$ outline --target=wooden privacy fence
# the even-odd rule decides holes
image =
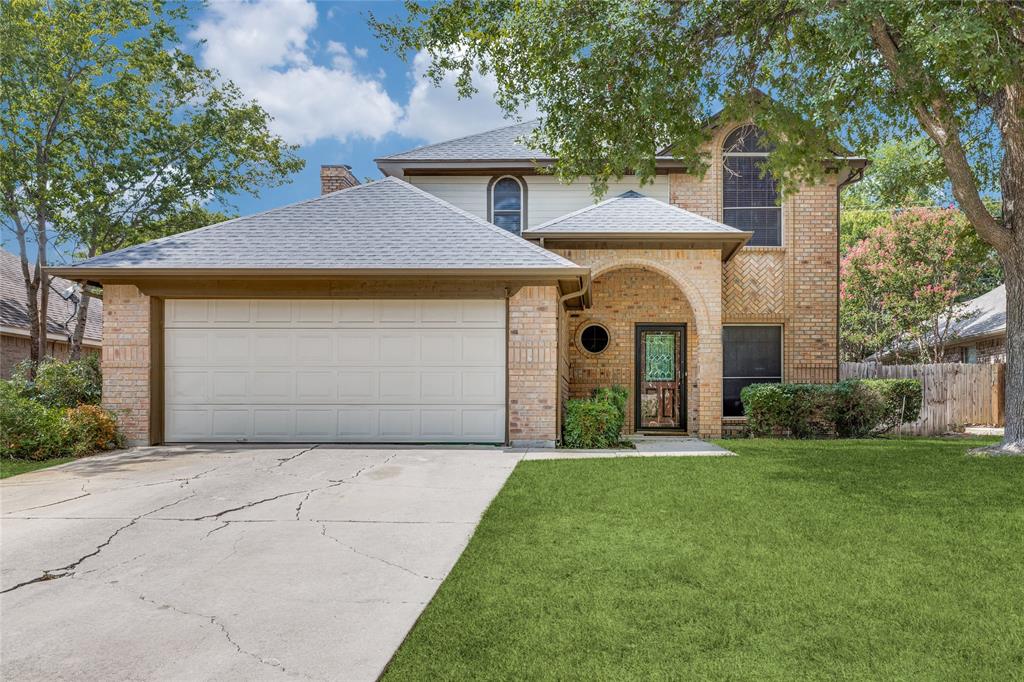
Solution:
[[[945,433],[965,425],[1004,426],[1004,364],[962,364],[884,365],[869,363],[841,363],[840,379],[867,378],[902,378],[917,379],[922,383],[923,393],[921,416],[918,421],[902,426],[897,432],[903,435],[935,435]]]

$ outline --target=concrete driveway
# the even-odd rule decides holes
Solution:
[[[191,446],[142,449],[82,460],[59,468],[19,476],[0,484],[2,662],[3,679],[265,679],[290,678],[369,680],[377,677],[463,550],[479,518],[523,454],[497,449],[403,449],[316,447]]]

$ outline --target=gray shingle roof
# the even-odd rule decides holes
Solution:
[[[453,139],[423,146],[384,157],[376,158],[377,162],[419,161],[430,162],[551,161],[552,156],[523,144],[519,140],[530,135],[541,122],[535,119]],[[659,154],[658,159],[671,160],[672,156],[668,154]]]
[[[958,340],[964,340],[1002,333],[1006,334],[1006,290],[1005,285],[1001,285],[988,292],[967,302],[962,311],[963,318],[953,323],[950,336]]]
[[[539,120],[531,120],[455,139],[424,146],[378,159],[378,161],[419,160],[439,161],[460,160],[484,161],[489,160],[529,160],[550,158],[547,155],[517,142],[518,138],[529,135],[538,124]]]
[[[392,269],[463,270],[484,269],[579,268],[575,264],[396,178],[386,178],[301,202],[174,235],[82,261],[61,271],[67,277],[75,270],[110,269],[318,269],[331,270]]]
[[[630,191],[549,221],[528,230],[525,234],[529,236],[543,236],[549,233],[588,233],[609,232],[642,234],[649,233],[667,234],[718,233],[741,236],[744,232],[634,191]]]
[[[19,256],[4,250],[0,250],[0,325],[28,331],[29,326],[27,309],[26,294]],[[66,331],[62,324],[74,313],[74,305],[60,297],[54,290],[63,290],[72,285],[71,281],[53,276],[48,300],[47,321],[48,334],[64,335]],[[102,300],[92,298],[90,302],[86,320],[85,339],[99,342],[102,338]]]

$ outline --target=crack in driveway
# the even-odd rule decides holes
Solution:
[[[100,554],[121,532],[135,525],[140,519],[175,505],[195,495],[195,490],[189,495],[151,511],[134,517],[127,523],[118,528],[93,550],[70,563],[58,568],[45,570],[40,576],[17,584],[0,592],[0,594],[8,593],[31,584],[62,578],[74,573],[75,569],[85,561]]]
[[[138,594],[138,599],[155,606],[159,609],[167,609],[182,615],[203,619],[215,626],[221,631],[227,641],[235,648],[236,652],[250,657],[264,665],[272,667],[284,673],[291,675],[297,674],[288,670],[275,658],[265,658],[257,653],[243,648],[233,637],[225,625],[215,616],[187,611],[170,604],[160,602],[149,598],[142,594]]]
[[[409,568],[380,557],[363,552],[333,536],[327,533],[327,527],[326,523],[321,523],[321,535],[326,538],[330,539],[345,549],[353,553],[398,569],[417,577],[436,582],[440,582],[443,579],[418,573]]]

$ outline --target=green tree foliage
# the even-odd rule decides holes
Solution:
[[[892,351],[897,359],[919,359],[926,362],[941,362],[953,323],[962,317],[963,301],[987,291],[988,283],[984,276],[992,266],[992,252],[955,209],[933,209],[915,208],[893,214],[891,222],[877,227],[849,248],[841,263],[841,338],[843,355],[849,360],[859,360],[878,352]]]
[[[10,0],[0,5],[0,198],[5,226],[15,233],[20,249],[32,330],[34,362],[43,356],[47,279],[41,269],[47,265],[47,244],[53,239],[71,242],[81,256],[93,256],[191,225],[203,214],[202,203],[241,192],[257,194],[261,188],[279,184],[304,165],[291,146],[268,131],[269,114],[213,71],[200,68],[182,48],[175,26],[187,19],[188,5],[146,0]],[[79,345],[89,294],[84,293],[76,332]],[[35,269],[28,267],[31,248],[35,247]]]
[[[842,252],[877,228],[890,223],[893,210],[905,208],[947,206],[952,202],[945,187],[948,181],[939,155],[934,144],[925,136],[905,141],[897,139],[887,141],[868,153],[870,162],[861,181],[845,189],[841,196],[842,205],[840,238]]]
[[[892,138],[910,142],[926,134],[938,151],[955,201],[979,236],[998,251],[1005,270],[1008,298],[1007,449],[1024,452],[1024,211],[1013,208],[1024,204],[1024,6],[1019,2],[950,2],[946,0],[631,0],[549,0],[444,0],[424,5],[410,0],[403,20],[373,22],[383,41],[397,52],[425,51],[432,59],[430,78],[456,71],[461,92],[471,94],[474,69],[495,76],[498,102],[511,113],[533,103],[544,116],[530,143],[558,160],[555,170],[563,179],[590,176],[596,189],[631,170],[648,180],[654,175],[656,154],[668,150],[697,173],[708,164],[700,152],[718,109],[723,120],[754,120],[775,147],[767,165],[788,192],[824,176],[846,150],[867,151]],[[984,201],[985,189],[996,181],[1000,184],[1001,210],[993,212]]]

